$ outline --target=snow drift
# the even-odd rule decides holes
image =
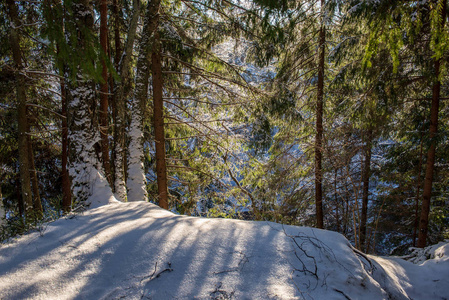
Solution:
[[[449,244],[442,244],[434,250],[434,258],[417,265],[400,259],[367,256],[354,250],[346,239],[338,233],[309,228],[282,225],[269,222],[256,222],[222,219],[208,219],[175,215],[152,204],[144,202],[113,203],[88,210],[81,214],[69,216],[50,224],[40,232],[35,232],[2,246],[0,250],[0,299],[246,299],[442,299],[449,297]]]

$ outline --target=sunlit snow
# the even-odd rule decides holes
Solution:
[[[443,299],[449,297],[449,246],[445,242],[432,250],[433,258],[417,265],[398,258],[383,258],[365,255],[354,250],[347,240],[340,234],[328,231],[303,227],[285,226],[269,222],[258,222],[223,219],[209,219],[175,215],[152,204],[141,201],[126,203],[115,202],[108,193],[106,201],[101,199],[100,193],[96,193],[91,200],[93,206],[102,205],[79,214],[74,214],[42,227],[40,232],[35,232],[0,246],[0,299],[224,299]]]

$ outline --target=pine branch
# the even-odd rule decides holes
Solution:
[[[60,118],[64,118],[65,119],[66,117],[58,113],[53,110],[43,106],[35,104],[30,103],[26,103],[26,106],[30,106],[35,107],[46,110],[60,117]]]
[[[174,100],[187,100],[196,102],[201,103],[220,106],[225,106],[240,105],[244,103],[244,102],[226,103],[218,103],[206,101],[199,100],[195,98],[181,97],[163,97],[164,101],[167,99]]]
[[[208,76],[211,76],[228,82],[233,83],[247,89],[253,89],[245,80],[245,84],[243,84],[233,79],[227,78],[222,76],[222,75],[209,71],[206,70],[200,67],[193,65],[182,60],[169,55],[162,52],[162,56],[179,62],[189,68],[197,71],[201,71],[198,73],[188,73],[169,71],[164,71],[163,73],[171,74],[175,74],[177,73],[187,75],[195,75],[200,76],[204,78],[205,74],[204,73],[208,74]],[[239,76],[243,79],[244,81],[243,77]]]
[[[222,182],[222,180],[218,178],[211,174],[205,172],[198,169],[186,166],[172,165],[167,165],[167,168],[185,169],[192,171],[195,171],[207,176],[217,181],[221,186],[229,188],[229,185],[226,184]]]

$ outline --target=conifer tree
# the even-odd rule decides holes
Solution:
[[[421,248],[425,247],[427,243],[428,227],[432,188],[434,173],[434,169],[436,153],[436,136],[438,132],[438,118],[440,101],[441,79],[441,72],[442,58],[445,53],[440,50],[448,47],[443,45],[445,44],[449,35],[445,27],[447,16],[447,0],[442,0],[432,4],[431,10],[435,13],[431,17],[431,22],[434,28],[432,29],[436,31],[432,37],[435,44],[433,45],[435,54],[434,63],[434,74],[432,90],[432,101],[430,115],[430,121],[429,138],[431,141],[427,156],[426,168],[423,192],[423,198],[421,212],[419,231],[417,246]]]
[[[425,76],[420,77],[423,82],[427,82],[428,86],[432,91],[432,104],[430,112],[430,122],[429,137],[430,143],[427,153],[426,167],[420,225],[420,232],[418,242],[418,247],[424,247],[426,243],[432,186],[437,143],[435,138],[438,130],[438,119],[441,79],[441,59],[447,56],[447,42],[448,31],[445,24],[447,18],[446,1],[432,1],[411,6],[401,3],[395,5],[384,3],[366,7],[362,6],[370,22],[371,34],[365,57],[366,64],[371,66],[370,59],[377,51],[380,45],[385,44],[393,58],[395,74],[401,66],[401,53],[404,49],[413,49],[417,51],[410,57],[415,69]],[[383,30],[386,25],[392,27],[387,31]],[[411,19],[410,15],[417,15]],[[421,48],[415,47],[420,44]]]
[[[30,153],[29,140],[27,136],[28,127],[26,88],[24,73],[25,67],[21,47],[19,27],[21,27],[21,23],[16,5],[13,0],[8,0],[7,5],[8,13],[11,23],[10,40],[13,57],[15,65],[17,110],[18,136],[19,160],[21,190],[23,199],[25,216],[30,222],[33,214],[33,204],[30,174],[30,166],[29,161]]]
[[[130,128],[130,153],[128,170],[129,174],[127,183],[128,189],[128,199],[135,201],[141,200],[147,198],[146,183],[144,168],[144,150],[143,129],[146,103],[148,96],[148,88],[150,73],[150,61],[153,35],[157,29],[159,18],[159,12],[160,0],[153,0],[148,2],[145,14],[144,23],[141,39],[139,43],[139,54],[137,63],[136,80],[134,95],[132,102],[132,118]]]
[[[104,172],[107,179],[111,186],[113,185],[109,154],[109,136],[108,107],[109,109],[108,98],[109,91],[108,84],[108,72],[106,62],[106,58],[108,51],[108,29],[107,18],[108,20],[107,11],[107,0],[100,0],[100,41],[103,59],[102,60],[102,81],[100,85],[100,108],[99,113],[100,131],[101,141],[102,163]]]
[[[72,192],[77,203],[84,203],[93,192],[93,186],[104,179],[100,173],[99,155],[101,151],[100,136],[95,89],[95,79],[99,77],[95,72],[95,62],[98,62],[95,51],[93,30],[94,18],[92,3],[87,0],[76,0],[69,8],[65,26],[71,54],[76,55],[74,64],[68,66],[70,70],[68,81],[67,97],[69,118],[68,123],[69,131],[68,135],[69,143],[69,172],[72,182]],[[79,54],[74,53],[82,53],[84,58]]]
[[[129,21],[128,31],[126,33],[126,40],[123,47],[123,52],[121,52],[120,41],[119,15],[117,10],[115,14],[115,28],[114,32],[115,48],[115,64],[120,77],[120,81],[116,83],[115,87],[114,118],[113,154],[114,176],[114,191],[117,198],[122,201],[127,202],[127,184],[126,180],[127,176],[127,141],[126,136],[128,113],[128,109],[127,104],[129,99],[132,94],[132,83],[131,72],[133,52],[137,33],[138,22],[141,14],[141,7],[142,5],[140,0],[133,0],[131,19]]]

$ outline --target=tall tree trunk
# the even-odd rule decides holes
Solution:
[[[119,62],[121,55],[121,50],[119,12],[119,6],[117,0],[112,0],[112,11],[114,43],[114,51],[112,51],[111,39],[112,38],[108,37],[108,54],[109,60],[114,62],[114,66],[117,73],[119,72]],[[113,141],[111,145],[111,155],[110,159],[111,171],[111,175],[113,184],[111,186],[115,194],[116,170],[116,145],[117,147],[116,138],[116,132],[117,110],[116,104],[117,100],[116,89],[116,84],[113,76],[109,75],[109,80],[110,90],[113,91],[110,96],[110,100],[109,101],[112,113],[113,129]],[[114,52],[114,59],[112,53],[112,52]]]
[[[168,189],[165,154],[166,156],[165,147],[164,118],[163,117],[163,88],[162,69],[159,36],[156,32],[155,42],[153,46],[152,61],[153,96],[154,131],[155,135],[156,161],[156,167],[158,191],[158,200],[160,208],[168,209]]]
[[[58,71],[60,76],[59,85],[60,83],[61,105],[61,112],[62,116],[61,123],[61,139],[62,143],[61,156],[61,174],[60,174],[62,182],[62,201],[61,206],[63,214],[67,214],[71,211],[72,203],[72,196],[71,183],[68,170],[67,168],[68,166],[69,147],[68,142],[68,108],[66,88],[66,83],[64,78],[66,67],[63,61],[59,61],[59,69]],[[62,31],[64,32],[65,28],[64,26],[65,12],[62,6],[61,8],[63,14],[58,18],[56,18],[55,22],[59,22]],[[50,9],[51,5],[48,0],[44,2],[48,9]],[[56,50],[59,57],[60,49],[59,45],[56,45]],[[60,2],[59,4],[61,5],[64,3]]]
[[[80,66],[74,66],[76,74],[75,82],[69,80],[67,92],[68,112],[70,119],[68,120],[69,128],[68,138],[69,140],[69,156],[70,166],[69,171],[72,182],[72,187],[74,199],[78,203],[90,205],[99,205],[108,203],[112,197],[112,190],[104,177],[100,173],[101,166],[97,155],[101,147],[99,144],[101,140],[99,132],[99,127],[96,109],[97,105],[95,91],[95,83],[83,72],[87,72]],[[89,48],[93,46],[91,33],[93,29],[94,16],[92,4],[91,0],[74,0],[72,7],[72,15],[66,20],[73,23],[65,28],[75,28],[75,32],[68,31],[68,40],[75,40],[69,35],[76,34],[77,43],[72,46],[77,53],[87,53]]]
[[[41,201],[40,196],[38,179],[36,170],[35,166],[34,153],[32,145],[31,137],[29,135],[28,138],[28,151],[29,157],[30,175],[31,179],[33,194],[33,206],[36,216],[37,219],[41,219],[43,216],[43,210]],[[30,128],[28,128],[28,132],[30,132]]]
[[[19,19],[17,8],[15,5],[14,0],[7,0],[8,11],[8,15],[13,25],[10,29],[10,42],[12,50],[15,69],[16,69],[16,81],[15,79],[16,87],[17,111],[18,133],[19,170],[20,174],[21,191],[24,205],[24,213],[27,220],[31,220],[33,208],[32,194],[29,167],[29,151],[27,133],[29,127],[28,125],[26,101],[26,85],[23,73],[24,65],[23,67],[22,53],[20,47],[20,39],[19,28],[21,28],[21,23]]]
[[[419,224],[419,197],[420,199],[421,178],[423,155],[423,131],[421,134],[420,151],[420,153],[417,174],[417,181],[416,186],[417,190],[415,200],[415,216],[413,232],[413,247],[417,246],[416,245],[416,240],[418,232]]]
[[[18,200],[18,208],[19,216],[23,216],[25,213],[24,208],[25,206],[23,198],[21,192],[20,174],[19,174],[16,176],[15,185],[15,189],[16,197]],[[23,218],[20,220],[23,221]],[[20,169],[19,172],[20,173]]]
[[[100,5],[100,43],[104,54],[104,58],[102,60],[102,77],[103,81],[100,85],[100,112],[99,112],[101,144],[103,169],[108,182],[112,187],[112,178],[109,155],[109,141],[108,134],[109,130],[108,121],[108,75],[106,63],[106,58],[108,51],[107,42],[108,44],[107,37],[108,33],[107,24],[107,0],[101,0]]]
[[[334,191],[336,210],[336,220],[337,232],[341,232],[340,230],[341,226],[339,210],[338,196],[337,189],[338,171],[337,167],[336,169],[335,167],[334,176]]]
[[[419,230],[417,247],[422,248],[426,246],[428,231],[429,215],[430,211],[431,197],[436,150],[436,143],[435,139],[438,131],[438,119],[441,83],[439,78],[440,72],[441,59],[437,59],[434,64],[435,76],[435,81],[433,85],[433,92],[432,97],[429,136],[431,144],[427,154],[426,170],[423,191],[423,198],[421,210],[420,225],[420,230]],[[441,14],[441,28],[444,29],[446,17],[446,1],[443,1],[443,6]]]
[[[139,53],[137,65],[136,83],[135,92],[132,102],[132,117],[129,136],[130,136],[128,178],[127,184],[128,188],[128,201],[135,201],[146,200],[147,196],[146,187],[146,180],[144,172],[144,161],[143,128],[144,113],[148,96],[148,84],[150,67],[151,41],[152,35],[156,30],[158,25],[160,0],[153,0],[148,2],[145,17],[139,49]]]
[[[366,251],[365,247],[366,243],[367,221],[368,201],[369,197],[369,181],[371,173],[370,166],[371,166],[372,144],[373,137],[372,136],[372,129],[368,129],[366,133],[366,141],[364,149],[364,161],[362,181],[363,186],[362,195],[362,210],[361,214],[360,237],[360,247],[362,251]]]
[[[117,198],[123,202],[127,202],[127,186],[126,182],[127,160],[127,142],[125,138],[127,113],[127,101],[130,94],[131,86],[131,80],[129,75],[130,71],[130,64],[133,52],[134,44],[136,36],[138,22],[141,11],[141,4],[140,0],[133,0],[133,14],[131,20],[123,53],[119,59],[120,47],[120,38],[118,26],[118,20],[115,25],[116,63],[119,64],[119,70],[121,81],[117,86],[115,107],[116,112],[114,125],[115,159],[114,164],[115,174],[114,191]],[[116,17],[118,18],[118,10]]]
[[[0,229],[3,224],[6,224],[6,219],[5,221],[6,216],[6,212],[3,200],[2,190],[1,187],[1,181],[0,183]]]
[[[62,164],[61,174],[62,180],[62,209],[64,214],[70,212],[72,204],[72,194],[71,190],[69,174],[67,169],[68,161],[68,118],[67,107],[66,94],[65,83],[63,78],[61,78],[60,82],[61,102],[63,119],[62,117],[62,129],[61,133],[62,137],[62,158],[61,156]],[[64,73],[62,69],[60,72],[61,77],[62,77]]]
[[[325,36],[324,11],[325,1],[321,0],[321,27],[319,33],[319,44],[318,81],[317,92],[316,115],[316,126],[315,149],[315,192],[316,214],[316,224],[317,228],[324,228],[323,204],[322,185],[323,174],[322,173],[322,157],[323,149],[322,145],[323,133],[323,126],[322,122],[323,116],[323,107],[324,85],[324,71],[325,49]]]

